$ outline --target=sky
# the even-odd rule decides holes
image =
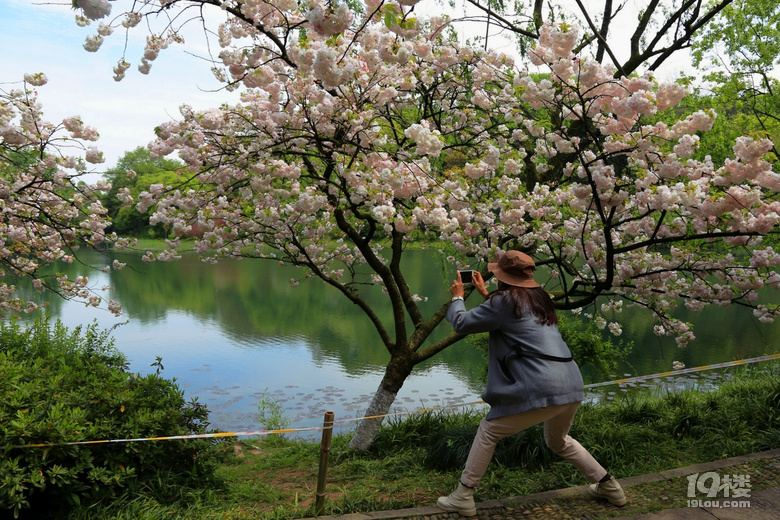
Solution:
[[[212,75],[207,62],[186,52],[195,48],[203,40],[194,36],[190,46],[175,45],[161,53],[147,76],[137,72],[143,41],[130,42],[126,60],[134,64],[120,83],[113,80],[113,68],[122,54],[125,36],[115,31],[95,54],[83,49],[85,37],[96,32],[97,22],[87,27],[77,27],[70,0],[0,0],[0,89],[6,91],[21,87],[24,73],[45,72],[49,84],[38,88],[45,119],[53,122],[78,114],[86,124],[97,128],[101,138],[94,145],[105,153],[106,162],[97,166],[97,171],[112,168],[123,154],[154,139],[153,127],[163,122],[180,118],[178,107],[184,103],[200,109],[218,106],[223,102],[237,100],[237,93],[215,92],[221,86]],[[142,30],[130,32],[137,38],[145,37]],[[117,12],[122,2],[117,2]]]
[[[124,36],[118,31],[106,39],[102,47],[94,54],[83,49],[85,38],[96,31],[97,22],[85,28],[75,25],[71,0],[0,0],[0,90],[19,89],[24,73],[44,72],[48,78],[48,84],[38,89],[46,120],[59,122],[65,117],[79,115],[86,124],[97,128],[102,138],[95,144],[104,154],[106,162],[96,166],[96,173],[114,166],[123,154],[154,139],[153,127],[163,122],[179,118],[179,106],[185,103],[197,109],[205,109],[238,100],[238,92],[220,91],[220,84],[211,73],[209,63],[202,58],[207,55],[203,35],[195,27],[190,35],[185,33],[186,45],[174,45],[162,52],[146,76],[137,71],[145,37],[143,30],[131,31],[125,59],[133,64],[121,82],[113,81],[113,67],[123,54]],[[114,14],[122,12],[131,0],[112,1]],[[676,75],[680,68],[679,61],[667,67],[667,75]],[[507,42],[500,49],[508,52],[513,46]],[[455,17],[463,11],[450,13]]]

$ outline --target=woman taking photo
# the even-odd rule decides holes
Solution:
[[[545,443],[556,453],[570,462],[592,482],[588,489],[592,496],[605,499],[615,505],[622,506],[627,502],[620,484],[568,433],[584,394],[584,386],[581,374],[558,330],[558,320],[551,298],[533,278],[535,264],[532,258],[520,251],[508,251],[499,258],[497,263],[488,263],[488,270],[498,279],[498,289],[489,294],[479,272],[473,272],[473,285],[486,301],[468,312],[464,302],[464,288],[460,273],[450,288],[453,300],[446,317],[456,332],[469,334],[489,332],[488,379],[482,399],[490,405],[490,410],[479,426],[457,489],[450,496],[438,498],[438,508],[466,516],[477,515],[473,494],[485,472],[499,440],[543,422]]]

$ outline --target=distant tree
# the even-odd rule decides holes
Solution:
[[[732,135],[739,132],[757,137],[769,137],[775,144],[773,150],[776,157],[780,155],[777,145],[780,140],[780,82],[777,75],[780,70],[780,3],[775,0],[736,0],[721,11],[713,23],[708,25],[696,38],[693,48],[693,64],[705,72],[706,86],[714,92],[715,108],[728,119],[727,125],[733,128]]]
[[[103,203],[112,222],[110,230],[121,236],[145,236],[160,237],[165,236],[165,230],[161,224],[154,226],[148,222],[153,211],[152,207],[142,213],[122,202],[121,198],[130,197],[136,200],[141,192],[149,190],[152,185],[157,184],[167,185],[175,182],[178,170],[185,166],[181,161],[162,157],[152,158],[148,148],[138,147],[132,151],[127,152],[120,158],[115,167],[108,169],[104,176],[111,182],[111,189],[103,196]]]
[[[103,162],[102,153],[85,143],[98,139],[96,130],[84,124],[79,117],[67,117],[58,125],[44,120],[35,88],[46,84],[45,74],[27,74],[20,89],[0,90],[0,221],[0,313],[25,311],[30,313],[38,305],[17,296],[15,283],[21,278],[32,278],[35,289],[53,292],[67,298],[75,298],[96,306],[105,300],[93,291],[86,276],[71,280],[65,275],[41,275],[41,268],[54,263],[77,261],[77,250],[83,246],[97,246],[108,240],[106,212],[99,199],[100,194],[109,188],[103,180],[89,186],[79,179],[88,173],[86,164]],[[118,305],[110,300],[107,306],[113,311],[118,311]]]
[[[719,75],[710,75],[711,81],[695,87],[695,93],[687,97],[678,105],[658,115],[660,119],[670,124],[678,119],[703,110],[714,110],[718,115],[710,131],[699,133],[700,145],[694,156],[699,160],[709,156],[717,163],[722,163],[733,154],[734,143],[741,136],[751,136],[757,139],[768,138],[774,143],[780,142],[780,121],[772,114],[780,114],[780,98],[767,93],[747,94],[744,83]],[[779,157],[775,146],[775,153],[768,156],[777,166]],[[768,84],[776,89],[780,87],[775,79]]]
[[[693,49],[694,64],[712,70],[717,70],[739,75],[754,75],[760,82],[769,80],[772,72],[780,63],[780,4],[775,0],[734,0],[722,9],[715,18],[713,23],[706,26],[695,38]]]

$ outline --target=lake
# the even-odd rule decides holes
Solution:
[[[302,276],[298,270],[271,262],[252,260],[227,260],[215,265],[201,262],[195,255],[185,255],[179,262],[144,264],[136,254],[115,254],[128,265],[123,271],[102,273],[77,264],[62,267],[69,276],[86,275],[95,286],[112,286],[111,297],[121,303],[124,315],[118,318],[108,312],[52,297],[48,312],[70,327],[97,321],[102,328],[114,327],[115,346],[129,358],[131,372],[154,373],[156,357],[162,358],[163,376],[175,379],[188,397],[196,397],[210,409],[212,426],[228,432],[258,430],[257,409],[261,397],[281,405],[293,428],[321,426],[324,411],[334,411],[343,430],[355,427],[352,419],[362,415],[379,383],[389,355],[380,344],[369,321],[336,290],[316,280],[303,281],[298,287],[291,287],[290,279]],[[671,370],[673,360],[694,367],[776,353],[780,335],[780,324],[759,324],[745,308],[712,308],[698,314],[682,311],[678,316],[693,323],[697,339],[685,349],[678,349],[672,339],[655,337],[651,315],[638,309],[625,309],[620,317],[624,339],[634,341],[634,349],[616,377],[646,375]],[[401,414],[424,407],[458,406],[480,400],[484,362],[481,354],[462,341],[417,368],[399,393],[393,411]],[[405,254],[405,270],[414,292],[429,299],[423,305],[429,312],[448,299],[451,274],[442,272],[434,252],[410,251]],[[81,258],[91,265],[109,265],[114,258],[88,251]],[[718,376],[706,373],[679,378],[675,385],[709,381]],[[390,313],[378,291],[368,297],[389,323]],[[607,387],[592,397],[609,396],[618,391],[617,387]],[[436,337],[447,334],[449,326],[445,321]],[[585,370],[587,383],[598,382]]]

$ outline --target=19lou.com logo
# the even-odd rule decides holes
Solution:
[[[697,473],[687,476],[688,482],[687,495],[689,499],[687,503],[688,507],[734,508],[745,507],[750,507],[750,492],[751,488],[750,475],[739,474],[735,475],[721,475],[715,472],[707,472],[703,473]]]

